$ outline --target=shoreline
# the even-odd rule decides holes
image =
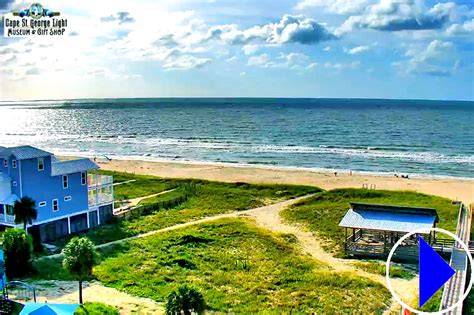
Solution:
[[[191,178],[227,182],[245,182],[259,184],[287,184],[316,186],[327,190],[339,188],[361,188],[365,185],[374,187],[378,189],[397,190],[410,190],[443,197],[458,201],[462,201],[467,204],[474,203],[474,179],[470,178],[444,177],[427,177],[410,175],[408,179],[386,174],[372,174],[365,172],[353,171],[351,176],[348,170],[324,170],[293,167],[280,167],[256,165],[250,165],[210,162],[152,161],[133,159],[122,159],[114,157],[112,161],[97,160],[97,164],[104,170],[116,171],[171,178]],[[337,171],[337,176],[333,173]]]
[[[321,173],[334,174],[335,171],[339,174],[349,173],[351,169],[337,169],[313,167],[291,166],[271,164],[252,163],[228,162],[192,160],[171,159],[141,156],[125,156],[107,155],[114,161],[138,161],[146,163],[165,163],[191,165],[199,165],[218,166],[238,168],[246,168],[265,169],[279,171],[300,171],[316,173]],[[409,175],[410,179],[425,179],[429,180],[434,179],[446,179],[466,181],[470,181],[474,182],[474,177],[467,177],[443,175],[433,175],[420,173],[392,172],[385,171],[385,172],[368,171],[360,170],[352,170],[354,174],[378,177],[395,177],[394,174],[401,175]],[[92,159],[97,156],[91,154],[79,154],[59,153],[57,154],[61,159],[82,158],[88,158]],[[97,160],[97,163],[107,163],[102,154]]]

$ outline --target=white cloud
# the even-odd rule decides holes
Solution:
[[[325,68],[335,70],[339,72],[345,70],[354,70],[359,68],[361,63],[359,62],[361,61],[353,61],[355,62],[347,63],[341,63],[337,62],[333,63],[329,62],[324,63],[324,66]]]
[[[408,49],[405,55],[411,58],[408,60],[396,62],[393,65],[403,73],[428,75],[435,76],[446,76],[451,75],[453,71],[459,67],[459,62],[457,61],[452,65],[447,56],[454,48],[454,44],[451,42],[447,42],[439,40],[433,40],[424,48],[417,45],[412,45],[412,47]]]
[[[296,9],[300,10],[304,10],[312,8],[322,8],[327,12],[341,14],[352,14],[359,13],[366,7],[370,0],[302,0],[296,4]]]
[[[302,15],[293,15],[285,14],[279,22],[266,24],[262,26],[255,26],[242,30],[236,25],[224,25],[213,27],[209,30],[208,39],[220,39],[227,43],[237,45],[245,45],[251,42],[258,41],[270,44],[284,44],[288,43],[313,44],[338,38],[328,30],[324,24],[320,24],[312,19],[306,18]]]
[[[265,68],[282,68],[297,69],[301,69],[305,68],[309,58],[307,55],[300,53],[290,53],[286,54],[281,52],[274,60],[267,54],[265,53],[260,55],[250,57],[248,61],[248,66],[257,66]]]
[[[341,35],[356,29],[371,29],[383,31],[423,30],[438,29],[442,28],[449,20],[452,13],[456,6],[453,2],[441,3],[437,3],[431,8],[427,10],[420,1],[408,0],[381,0],[378,2],[368,6],[362,14],[350,16],[337,30],[336,34]]]
[[[319,65],[318,63],[312,63],[308,65],[308,67],[307,65],[305,69],[310,70],[316,69]]]
[[[248,44],[244,46],[243,45],[242,50],[243,50],[245,55],[251,55],[255,53],[259,50],[260,46],[258,45],[252,44]]]
[[[448,27],[446,31],[448,35],[460,35],[474,33],[474,17],[472,20],[466,21],[462,24],[454,24]]]
[[[270,62],[270,58],[268,54],[265,53],[260,55],[250,57],[247,64],[250,66],[259,66],[268,67],[268,65]]]
[[[179,57],[168,60],[166,62],[163,66],[164,69],[171,70],[186,70],[196,68],[200,68],[212,62],[212,59],[208,58],[197,58],[193,56],[188,55],[184,55]]]
[[[358,54],[369,51],[370,50],[370,46],[364,45],[362,46],[358,46],[351,49],[344,49],[344,51],[348,54],[349,54],[353,55]]]

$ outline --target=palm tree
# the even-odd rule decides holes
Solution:
[[[79,300],[80,304],[83,304],[82,291],[82,285],[83,281],[92,275],[92,269],[96,262],[97,254],[93,243],[86,237],[81,238],[75,237],[69,241],[69,242],[64,248],[62,252],[64,258],[62,263],[65,270],[74,278],[78,280],[79,284]]]
[[[37,219],[37,215],[36,202],[32,198],[24,196],[19,201],[15,201],[14,206],[15,224],[19,224],[23,223],[25,232],[28,224],[32,225],[33,221]]]
[[[165,308],[165,313],[168,315],[175,315],[184,313],[185,315],[189,315],[195,313],[199,314],[203,314],[206,307],[205,301],[202,295],[196,288],[190,287],[186,285],[182,285],[168,295],[167,302]]]

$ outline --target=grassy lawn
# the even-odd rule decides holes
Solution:
[[[196,187],[194,194],[190,195],[187,201],[175,208],[156,212],[145,216],[139,216],[133,219],[101,226],[84,233],[96,244],[101,244],[162,228],[199,219],[204,217],[228,212],[245,210],[312,193],[321,192],[319,188],[308,186],[286,185],[257,185],[242,183],[227,183],[188,179],[163,179],[158,177],[111,172],[102,172],[105,174],[114,176],[114,180],[122,181],[135,180],[137,181],[115,186],[114,190],[116,199],[121,196],[127,196],[129,199],[154,194],[175,187],[175,191],[158,196],[143,200],[140,206],[156,202],[169,200],[180,196],[189,187]],[[69,238],[55,242],[56,246],[63,247]]]
[[[363,270],[371,273],[378,274],[384,276],[386,275],[386,268],[385,263],[378,261],[361,261],[353,263],[355,266]],[[408,270],[402,266],[399,266],[391,264],[390,269],[390,278],[400,278],[408,280],[412,279],[415,275],[413,271]]]
[[[382,285],[353,274],[332,272],[329,266],[317,263],[307,257],[299,255],[292,235],[278,235],[256,227],[252,221],[243,219],[226,219],[181,230],[172,231],[108,248],[101,253],[102,261],[94,270],[94,276],[104,284],[137,296],[148,297],[160,302],[164,301],[169,293],[181,284],[189,284],[198,288],[204,294],[209,310],[230,313],[303,313],[334,314],[378,314],[387,308],[390,301],[390,294]],[[48,264],[43,262],[41,278],[68,279],[59,267],[60,260],[50,260]]]
[[[309,228],[320,236],[327,240],[325,248],[340,256],[343,250],[344,231],[337,225],[350,207],[350,202],[361,202],[379,204],[390,204],[408,206],[431,207],[437,209],[440,221],[438,226],[454,232],[456,228],[456,223],[459,206],[452,203],[449,199],[407,191],[391,191],[359,189],[338,189],[330,191],[323,192],[288,209],[283,212],[284,218],[290,221],[306,224]]]

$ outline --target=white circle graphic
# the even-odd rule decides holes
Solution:
[[[452,233],[446,230],[439,228],[432,228],[428,229],[418,229],[410,232],[406,234],[398,240],[392,248],[388,256],[386,263],[386,279],[388,288],[392,295],[395,300],[402,306],[406,309],[410,310],[412,313],[426,315],[431,314],[431,315],[435,314],[440,315],[445,314],[453,310],[458,307],[462,306],[463,301],[466,299],[473,285],[474,277],[473,258],[469,250],[469,248],[459,237]],[[417,310],[411,307],[402,301],[393,288],[390,278],[390,263],[393,255],[396,249],[404,240],[413,235],[418,234],[428,234],[432,231],[434,231],[445,234],[455,239],[467,253],[469,259],[469,263],[471,267],[471,273],[470,282],[467,288],[461,298],[457,302],[446,309],[441,311],[435,312],[425,312]]]

